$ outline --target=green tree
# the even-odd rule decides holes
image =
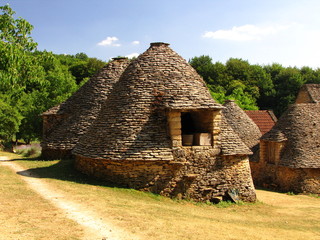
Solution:
[[[5,142],[10,141],[16,132],[18,131],[19,127],[22,117],[18,111],[10,106],[1,96],[0,101],[0,145],[1,145]]]
[[[43,75],[41,67],[34,64],[32,53],[35,49],[37,45],[30,36],[33,27],[25,20],[21,18],[16,19],[12,16],[16,13],[7,5],[0,7],[2,12],[0,16],[0,53],[1,57],[0,62],[0,84],[1,104],[0,112],[2,124],[0,128],[1,134],[1,139],[6,141],[10,138],[18,131],[20,123],[23,117],[18,107],[20,98],[24,92],[28,91],[27,86],[29,86],[40,82]]]
[[[225,99],[234,99],[239,105],[245,109],[257,109],[256,100],[260,95],[259,86],[266,87],[262,84],[267,81],[271,82],[270,77],[263,69],[256,66],[252,66],[245,60],[232,58],[227,61],[225,65],[219,62],[212,64],[212,59],[208,56],[193,57],[189,62],[204,79],[208,86],[213,98],[220,103],[224,103]]]
[[[273,109],[277,116],[280,116],[286,109],[288,105],[294,103],[295,100],[297,95],[300,88],[304,83],[303,78],[301,74],[299,69],[290,67],[286,68],[283,68],[279,73],[274,79],[274,83],[276,91],[274,104]]]
[[[88,55],[82,52],[81,53],[77,53],[75,56],[76,59],[79,59],[84,61],[88,60],[89,57],[87,56]]]
[[[69,68],[69,69],[74,77],[75,76],[77,83],[78,84],[79,84],[83,81],[84,81],[88,79],[98,72],[106,63],[102,61],[95,58],[89,58],[85,61],[82,61],[78,62]]]
[[[67,66],[62,65],[60,61],[51,53],[47,52],[36,52],[34,55],[36,61],[43,70],[43,75],[40,83],[34,83],[31,85],[27,84],[26,90],[20,96],[18,108],[24,117],[21,122],[20,129],[16,137],[23,139],[27,142],[41,137],[42,125],[40,114],[49,108],[62,102],[72,95],[78,88],[75,79],[69,71]]]
[[[306,83],[311,83],[320,84],[320,69],[314,70],[312,68],[305,66],[300,69],[301,76],[302,74],[303,82]]]
[[[201,56],[192,58],[189,62],[192,67],[197,71],[197,73],[201,75],[204,80],[207,84],[212,84],[212,79],[213,67],[212,58],[208,56],[203,55]]]
[[[32,25],[22,18],[14,19],[14,11],[7,5],[0,8],[2,12],[0,16],[0,89],[1,103],[0,114],[1,118],[6,124],[1,124],[1,139],[9,140],[14,132],[18,138],[22,138],[28,141],[40,137],[42,123],[39,115],[47,109],[63,101],[73,93],[78,87],[73,76],[69,71],[69,67],[62,64],[52,53],[36,51],[36,43],[32,40],[31,35]],[[9,107],[13,113],[8,114]],[[6,114],[7,118],[3,118]]]
[[[13,15],[16,13],[11,9],[9,5],[0,6],[2,13],[0,16],[0,40],[5,43],[9,43],[9,44],[19,48],[20,49],[28,51],[32,51],[36,49],[37,45],[31,37],[31,33],[33,26],[23,18],[14,19]]]

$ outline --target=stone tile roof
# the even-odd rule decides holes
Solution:
[[[253,121],[258,127],[262,135],[271,130],[272,128],[275,124],[277,120],[277,119],[273,112],[269,110],[245,110],[245,112]]]
[[[320,84],[305,84],[301,87],[296,100],[296,103],[320,103]]]
[[[224,155],[250,155],[253,153],[252,152],[248,147],[241,139],[239,136],[228,123],[227,118],[224,114],[223,112],[222,114],[221,129],[221,135],[220,139],[221,143],[221,154]]]
[[[132,61],[113,88],[104,104],[98,117],[88,132],[80,141],[76,146],[73,152],[76,155],[80,155],[91,158],[107,158],[113,160],[139,160],[143,159],[148,160],[173,160],[172,147],[171,140],[167,132],[167,125],[166,110],[171,109],[181,110],[190,109],[220,109],[223,107],[213,100],[203,80],[188,63],[165,43],[152,43],[149,49],[138,57],[136,60]]]
[[[59,113],[60,109],[60,105],[61,107],[60,103],[59,105],[57,105],[49,109],[41,114],[42,115],[54,115]]]
[[[228,100],[224,105],[225,108],[222,111],[225,116],[228,123],[239,136],[242,141],[250,148],[252,148],[259,143],[259,140],[262,135],[258,127],[252,119],[232,100]]]
[[[320,168],[320,104],[308,103],[295,104],[290,105],[286,112],[281,116],[275,126],[268,132],[262,136],[261,140],[280,142],[285,141],[285,146],[279,164],[285,166],[293,168]]]
[[[84,134],[98,114],[102,103],[107,97],[115,82],[117,82],[121,74],[129,63],[129,60],[125,58],[117,58],[108,64],[97,74],[81,87],[77,92],[64,102],[59,105],[52,108],[45,112],[43,115],[56,114],[62,114],[66,116],[64,120],[47,138],[43,140],[41,144],[43,148],[64,149],[72,149],[77,142],[80,136]]]

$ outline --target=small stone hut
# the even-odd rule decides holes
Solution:
[[[149,191],[167,196],[189,198],[199,201],[210,200],[216,197],[225,196],[230,192],[237,191],[241,200],[248,201],[255,201],[256,197],[249,166],[248,155],[252,153],[233,131],[221,114],[222,106],[212,99],[204,81],[189,64],[165,43],[152,43],[149,49],[130,63],[110,92],[97,118],[88,131],[80,140],[73,150],[76,168],[82,172],[122,186]]]
[[[125,58],[115,58],[103,68],[99,72],[80,88],[77,92],[64,102],[59,105],[52,108],[42,114],[43,122],[43,139],[41,143],[43,157],[49,159],[58,159],[71,157],[71,151],[78,141],[80,136],[84,134],[92,123],[100,111],[101,103],[104,102],[113,86],[115,82],[117,82],[121,74],[128,64],[129,60]]]
[[[224,105],[225,108],[222,111],[225,116],[228,123],[239,136],[242,141],[253,151],[256,150],[259,144],[259,140],[262,135],[258,127],[255,123],[245,112],[245,111],[240,108],[234,100],[227,100]]]
[[[259,160],[259,142],[262,135],[258,127],[255,123],[237,104],[234,100],[226,100],[224,106],[225,107],[222,111],[225,116],[228,123],[232,128],[233,130],[240,138],[250,149],[254,153],[248,157],[250,162],[254,162]]]
[[[311,85],[302,87],[297,99],[299,103],[290,105],[286,112],[282,115],[274,127],[268,132],[262,136],[260,143],[260,158],[259,162],[251,163],[253,178],[256,184],[267,187],[271,187],[283,191],[291,191],[299,193],[309,193],[320,194],[320,105],[316,98],[312,98],[317,103],[303,103],[302,98],[309,102],[310,98],[304,98],[308,95],[306,91]],[[313,90],[320,90],[318,86],[311,89]],[[314,96],[320,96],[318,91]]]

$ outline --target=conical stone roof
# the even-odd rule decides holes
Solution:
[[[222,113],[221,120],[221,154],[225,156],[232,155],[250,155],[253,153],[252,152],[249,148],[241,139],[238,134],[236,134],[234,130],[228,123],[226,116]]]
[[[320,84],[305,84],[300,88],[296,101],[296,103],[320,103]]]
[[[64,115],[64,118],[61,124],[55,129],[53,131],[41,144],[43,148],[60,149],[72,149],[78,141],[80,136],[84,134],[97,116],[100,110],[102,104],[106,99],[114,84],[118,81],[120,76],[129,63],[129,60],[125,58],[115,58],[115,59],[102,68],[99,73],[94,76],[86,83],[73,95],[63,103],[48,110],[43,115],[57,114],[58,115]]]
[[[104,158],[114,160],[139,160],[143,159],[148,160],[173,160],[172,149],[172,144],[167,132],[167,124],[166,111],[175,110],[216,109],[220,109],[223,107],[213,100],[203,80],[188,63],[165,43],[152,43],[149,49],[141,55],[129,65],[111,91],[107,100],[103,106],[97,119],[88,132],[80,141],[76,146],[73,152],[76,155],[80,155],[91,158]]]
[[[285,166],[293,168],[320,168],[320,104],[308,103],[302,103],[300,104],[294,104],[289,106],[285,113],[280,118],[274,127],[268,132],[262,136],[262,140],[278,142],[284,142],[284,149],[283,147],[279,165]]]
[[[225,117],[228,123],[232,128],[239,136],[244,143],[251,149],[259,143],[259,140],[261,136],[261,133],[258,127],[248,115],[232,100],[228,100],[224,105],[225,108],[222,110]]]

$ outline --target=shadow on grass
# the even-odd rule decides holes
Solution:
[[[88,184],[97,186],[116,187],[121,187],[123,186],[118,186],[114,184],[111,184],[105,181],[96,179],[83,174],[75,169],[74,164],[74,159],[65,159],[59,161],[59,162],[50,166],[46,167],[31,168],[24,171],[17,172],[17,174],[28,177],[37,178],[50,178],[59,180],[79,183],[84,184]],[[41,161],[41,158],[25,158],[21,159],[13,159],[8,161],[15,161],[19,160],[28,161]],[[49,160],[45,162],[50,162]]]

